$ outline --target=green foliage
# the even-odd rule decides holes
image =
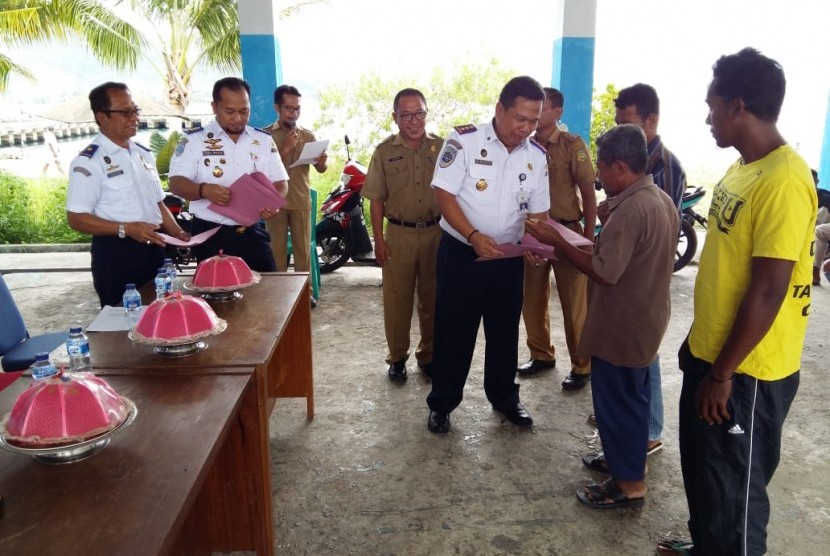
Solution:
[[[474,64],[468,63],[461,64],[448,73],[436,69],[427,83],[420,83],[407,79],[385,79],[377,74],[364,75],[354,82],[330,86],[320,92],[320,115],[312,126],[318,136],[334,138],[329,149],[330,162],[333,154],[345,153],[344,143],[338,139],[348,134],[352,143],[350,148],[353,158],[367,163],[375,146],[387,136],[395,132],[392,117],[394,95],[405,87],[415,87],[425,94],[429,111],[427,129],[444,137],[454,125],[484,121],[492,116],[501,87],[517,73],[503,66],[499,60],[492,59],[485,63]]]
[[[598,94],[595,92],[592,104],[592,116],[590,130],[590,143],[589,147],[591,151],[592,160],[596,161],[596,138],[615,126],[615,112],[614,99],[616,99],[619,91],[614,84],[607,84],[604,92]]]
[[[164,137],[158,130],[154,130],[151,134],[149,141],[149,146],[155,157],[158,157],[159,153],[167,142],[167,138]]]
[[[166,141],[157,154],[156,163],[157,170],[160,176],[164,179],[166,179],[170,166],[170,161],[175,151],[175,149],[182,135],[181,132],[173,131],[166,140]]]
[[[30,243],[65,243],[86,242],[90,238],[86,235],[73,230],[67,225],[65,208],[67,184],[65,178],[25,180],[0,171],[0,243],[7,244]]]

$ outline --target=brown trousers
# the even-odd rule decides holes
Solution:
[[[271,235],[271,247],[276,266],[277,272],[286,272],[288,265],[288,256],[287,247],[288,231],[290,228],[292,243],[292,249],[294,261],[294,272],[308,272],[310,268],[310,232],[311,216],[309,210],[292,210],[282,209],[273,218],[266,220],[266,227]]]
[[[572,371],[576,374],[590,374],[590,358],[576,355],[587,315],[587,276],[564,258],[548,262],[539,267],[525,264],[524,297],[522,314],[527,332],[527,342],[531,358],[541,360],[555,360],[555,349],[551,342],[549,307],[551,289],[550,272],[552,267],[562,310],[566,341],[571,362]],[[575,224],[568,227],[581,234],[581,226]]]
[[[415,295],[417,290],[417,306],[421,337],[415,353],[418,364],[432,363],[436,281],[436,255],[441,236],[441,226],[434,225],[422,230],[403,227],[389,223],[385,236],[391,258],[383,268],[384,327],[389,351],[386,361],[390,363],[408,359],[410,352],[410,331]]]

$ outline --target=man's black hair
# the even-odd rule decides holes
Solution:
[[[713,66],[713,75],[712,92],[728,102],[738,98],[742,99],[746,110],[762,120],[770,122],[777,121],[786,91],[786,81],[782,67],[777,61],[763,55],[756,49],[747,47],[735,54],[721,56]]]

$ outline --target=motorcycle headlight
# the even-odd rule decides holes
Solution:
[[[350,181],[352,176],[346,173],[341,173],[340,180],[340,184],[344,187],[346,187]]]

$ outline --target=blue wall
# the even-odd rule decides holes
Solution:
[[[555,40],[553,50],[552,87],[559,89],[563,94],[565,98],[564,114],[562,120],[568,127],[570,132],[578,134],[588,143],[589,138],[593,92],[593,83],[595,42],[595,38],[575,37],[566,37]]]
[[[242,57],[243,77],[251,86],[251,110],[250,125],[257,127],[263,127],[275,121],[276,117],[273,106],[273,93],[275,88],[283,82],[279,39],[272,35],[241,35],[240,40]]]

